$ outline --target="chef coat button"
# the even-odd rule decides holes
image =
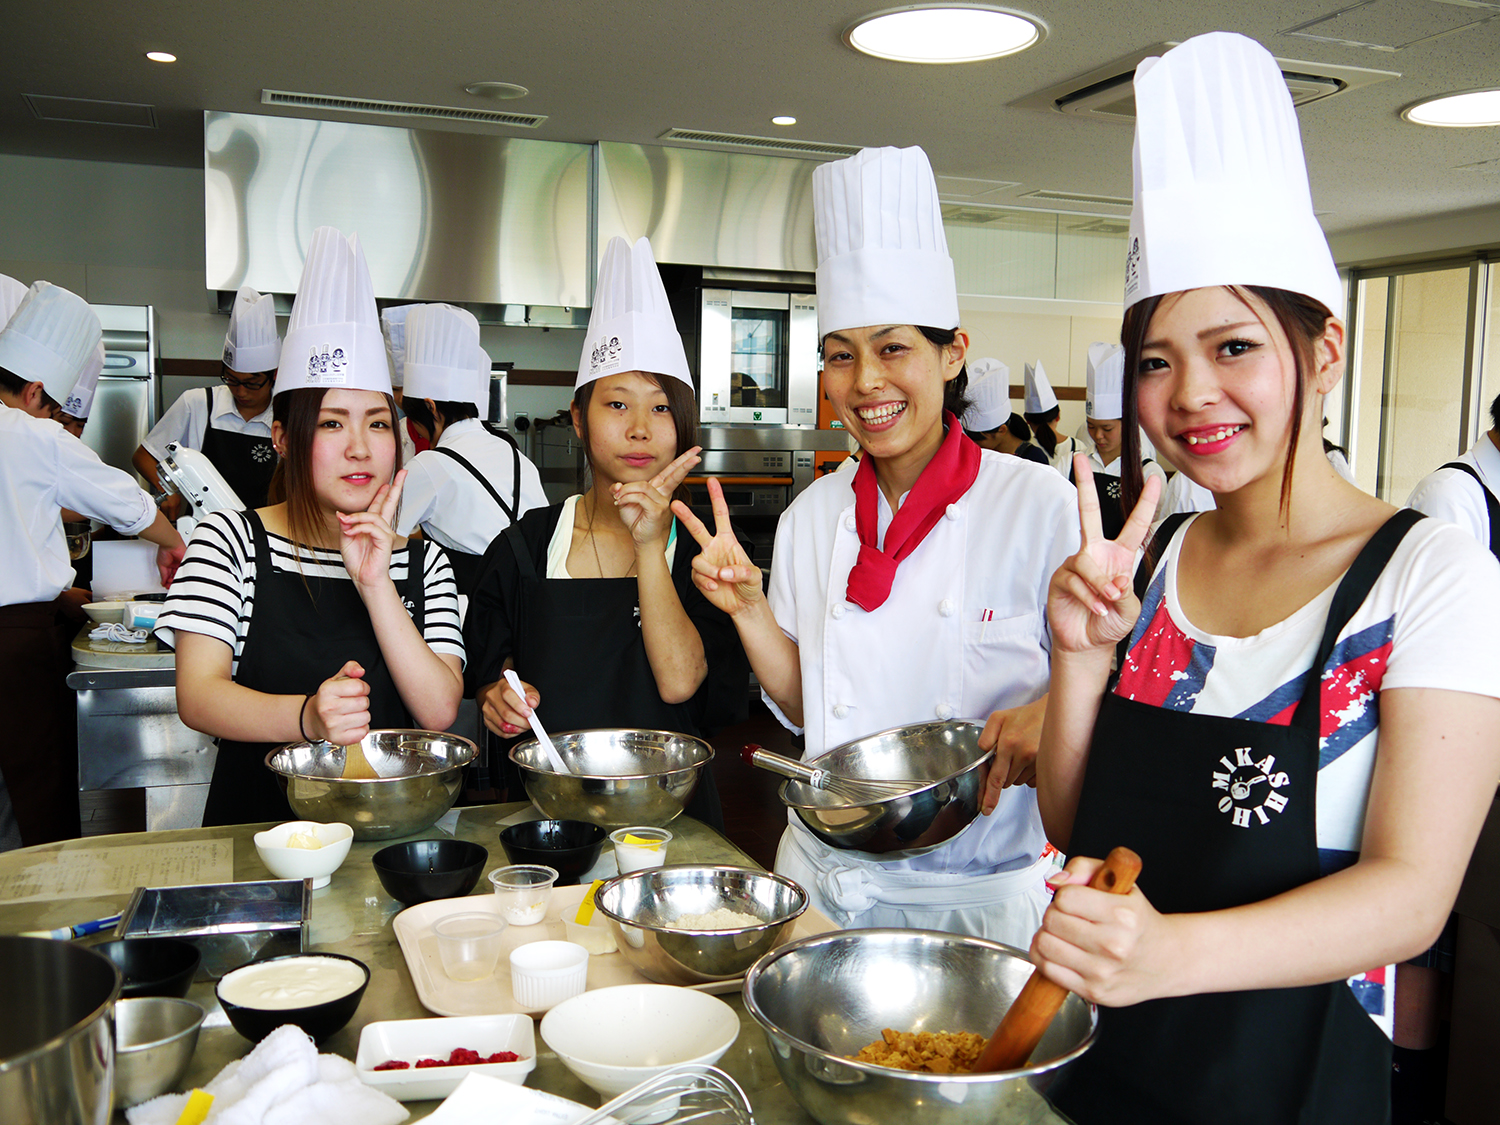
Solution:
[[[843,603],[835,603],[831,610],[831,616],[835,619],[840,619],[844,614],[845,608]]]
[[[957,503],[951,503],[946,506],[945,514],[947,519],[957,521],[960,517],[960,510]]]
[[[835,719],[841,720],[847,718],[849,711],[848,705],[838,704],[832,708],[832,713]]]
[[[954,709],[946,703],[937,705],[935,712],[937,718],[945,721],[951,719],[954,714]]]
[[[943,617],[951,617],[955,611],[954,602],[950,599],[944,599],[939,603],[938,610]]]
[[[847,531],[856,531],[856,521],[853,515],[845,517],[844,524]]]

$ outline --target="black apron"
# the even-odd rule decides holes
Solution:
[[[315,691],[350,659],[360,662],[370,689],[371,729],[413,726],[384,660],[371,622],[352,580],[281,571],[274,567],[267,534],[258,515],[252,510],[247,513],[255,549],[255,598],[251,621],[234,679],[238,684],[272,695],[302,695]],[[202,824],[212,826],[295,819],[279,779],[264,763],[265,755],[277,744],[220,740]],[[408,544],[408,576],[397,589],[420,632],[425,610],[424,549],[420,539]]]
[[[1101,471],[1094,471],[1092,476],[1099,502],[1102,533],[1105,539],[1115,540],[1123,529],[1126,519],[1122,504],[1122,484],[1120,475],[1109,475]],[[1068,480],[1076,485],[1075,472],[1070,468]],[[1151,463],[1151,459],[1142,459],[1143,466]]]
[[[515,443],[507,438],[496,438],[510,445],[513,455],[513,485],[511,503],[507,504],[484,475],[470,462],[451,448],[434,447],[435,452],[449,457],[469,473],[489,494],[504,515],[507,526],[514,523],[517,517],[520,499],[521,454]],[[454,573],[458,594],[472,595],[482,568],[483,554],[473,554],[445,545]]]
[[[1097,720],[1069,852],[1102,857],[1118,844],[1134,849],[1144,861],[1138,886],[1162,913],[1213,911],[1264,900],[1320,878],[1315,819],[1319,747],[1321,673],[1342,630],[1368,594],[1396,547],[1421,514],[1405,509],[1391,518],[1368,542],[1340,583],[1301,699],[1289,726],[1161,709],[1106,692]],[[1101,1008],[1098,1041],[1058,1081],[1050,1095],[1058,1108],[1080,1124],[1139,1122],[1154,1125],[1368,1125],[1390,1121],[1391,1044],[1341,980],[1316,986],[1221,993],[1152,1000],[1126,1008]],[[1166,520],[1147,558],[1156,558],[1180,519]],[[1150,582],[1150,567],[1144,564],[1136,584]]]
[[[248,510],[266,506],[268,489],[277,464],[277,456],[269,438],[217,429],[210,423],[206,425],[201,452],[208,458]],[[212,418],[213,388],[204,388],[208,399],[209,418]]]
[[[549,580],[539,575],[521,531],[513,525],[503,533],[516,558],[521,580],[513,662],[519,676],[538,689],[542,702],[538,715],[549,732],[623,727],[672,731],[698,736],[687,704],[668,704],[661,699],[641,635],[637,580],[633,578]],[[723,819],[711,766],[702,770],[697,787],[684,812],[722,832]]]

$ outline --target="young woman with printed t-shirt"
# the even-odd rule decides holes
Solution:
[[[719,533],[713,536],[680,506],[676,511],[704,546],[695,568],[701,589],[733,617],[765,696],[790,728],[803,730],[808,758],[886,728],[948,719],[985,723],[980,745],[997,749],[984,798],[985,815],[948,842],[921,856],[886,861],[825,846],[791,817],[775,867],[804,886],[819,909],[843,927],[893,925],[953,930],[1025,945],[1046,906],[1043,880],[1051,862],[1030,787],[1040,703],[1047,689],[1046,582],[1077,544],[1071,488],[1051,469],[977,448],[960,429],[968,336],[960,329],[953,269],[943,237],[935,183],[923,150],[872,149],[814,171],[823,385],[838,415],[864,452],[858,469],[820,478],[794,501],[778,525],[768,595],[763,595],[760,574],[725,530],[722,491],[711,481]],[[862,231],[849,216],[866,215]]]
[[[1040,972],[1101,1006],[1098,1039],[1048,1093],[1075,1122],[1367,1123],[1390,1120],[1390,1041],[1365,1008],[1389,1009],[1379,969],[1358,984],[1364,1007],[1345,979],[1421,952],[1442,929],[1500,772],[1500,669],[1490,651],[1500,623],[1500,568],[1456,528],[1396,510],[1343,482],[1322,454],[1318,420],[1346,360],[1340,281],[1312,212],[1293,109],[1276,61],[1254,41],[1221,32],[1192,40],[1138,68],[1134,244],[1141,254],[1125,290],[1125,494],[1133,513],[1117,541],[1103,536],[1085,462],[1078,459],[1084,547],[1053,578],[1048,607],[1053,639],[1052,684],[1038,764],[1038,797],[1051,840],[1073,856],[1031,950]],[[1137,420],[1157,447],[1215,496],[1216,510],[1162,524],[1137,571],[1157,488],[1133,471]],[[1083,885],[1112,847],[1139,852],[1144,868],[1129,896],[1109,896]]]
[[[203,823],[214,825],[289,819],[292,815],[276,776],[263,764],[267,751],[279,744],[320,738],[339,745],[356,742],[373,728],[445,729],[453,723],[462,694],[463,653],[451,567],[439,546],[400,539],[391,529],[402,485],[389,379],[363,254],[333,228],[318,228],[310,245],[277,380],[273,431],[280,455],[286,501],[252,511],[217,511],[199,524],[156,630],[177,648],[177,706],[183,722],[220,740]]]
[[[549,731],[607,728],[661,729],[699,737],[744,718],[749,672],[732,623],[696,590],[691,570],[698,549],[668,507],[697,458],[695,403],[686,359],[647,240],[631,245],[615,238],[605,251],[572,406],[574,425],[586,451],[593,483],[586,493],[526,514],[490,545],[466,618],[469,676],[487,728],[503,739],[524,733],[532,708]],[[686,813],[722,829],[722,816],[711,770],[705,767]],[[501,678],[512,667],[524,687],[524,701]]]

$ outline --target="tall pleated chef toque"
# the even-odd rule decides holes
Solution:
[[[633,245],[616,235],[607,245],[595,288],[594,299],[574,390],[596,379],[621,372],[638,371],[673,377],[692,386],[682,338],[677,330],[650,243],[644,236]]]
[[[1025,363],[1024,376],[1024,412],[1034,414],[1049,411],[1059,404],[1040,360],[1033,363]]]
[[[415,398],[451,402],[477,402],[479,388],[478,357],[482,352],[478,319],[470,312],[450,305],[434,303],[411,306],[405,317],[404,332],[404,393]],[[488,358],[485,354],[485,364],[488,371]]]
[[[406,343],[406,319],[411,310],[417,308],[417,304],[386,307],[380,314],[380,325],[385,346],[390,376],[394,388],[404,388]]]
[[[73,388],[63,405],[63,411],[74,418],[82,420],[88,417],[105,361],[106,355],[102,341],[95,348],[83,365]]]
[[[83,299],[70,291],[45,281],[38,281],[30,289],[0,334],[0,365],[24,381],[40,381],[48,395],[60,404],[66,401],[84,365],[102,340],[102,331],[98,317]]]
[[[961,418],[962,428],[972,433],[988,433],[1007,423],[1014,409],[1010,394],[1010,378],[1008,366],[995,358],[980,358],[968,364],[969,383],[967,393],[972,403]]]
[[[0,328],[4,327],[10,320],[29,291],[25,284],[7,275],[0,274]]]
[[[392,383],[368,268],[357,236],[344,237],[335,227],[319,227],[313,234],[294,302],[277,372],[274,394],[305,388],[339,388],[392,393]]]
[[[274,300],[270,295],[262,295],[247,285],[237,291],[230,313],[230,320],[224,343],[223,363],[232,371],[243,375],[275,370],[280,359],[281,341],[277,333]]]
[[[1124,302],[1127,307],[1149,297],[1197,288],[1230,284],[1273,287],[1313,297],[1338,315],[1344,306],[1343,289],[1325,237],[1314,214],[1296,114],[1278,64],[1262,45],[1239,34],[1217,32],[1192,38],[1160,57],[1143,60],[1135,71],[1134,199],[1129,234]]]
[[[1125,352],[1122,346],[1099,342],[1089,345],[1086,364],[1086,414],[1089,419],[1104,420],[1120,419],[1122,415],[1122,395]]]
[[[950,330],[960,324],[953,262],[948,251],[935,179],[926,154],[921,148],[867,148],[851,158],[818,166],[813,173],[819,336],[851,328],[901,323]]]

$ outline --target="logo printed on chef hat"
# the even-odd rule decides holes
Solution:
[[[1044,413],[1058,406],[1058,401],[1053,390],[1040,360],[1033,363],[1026,363],[1024,371],[1024,412],[1032,414]]]
[[[82,420],[88,417],[99,379],[105,363],[105,351],[101,341],[85,362],[79,373],[73,389],[63,405],[63,411],[74,418]]]
[[[1010,378],[1008,366],[994,358],[981,358],[968,364],[969,382],[967,394],[972,404],[963,414],[960,425],[971,433],[988,433],[1007,423],[1014,410],[1010,395]]]
[[[692,385],[681,337],[676,327],[650,243],[642,236],[633,246],[621,237],[612,237],[601,263],[574,391],[591,381],[620,372],[639,371],[675,378]]]
[[[241,374],[253,374],[276,369],[280,358],[281,342],[276,329],[274,299],[247,286],[239,288],[233,303],[224,345],[223,362],[231,371]]]
[[[1088,418],[1103,421],[1122,418],[1122,397],[1124,366],[1124,348],[1118,345],[1097,342],[1090,345],[1088,349],[1086,375],[1087,389],[1086,414]]]
[[[25,382],[40,381],[48,395],[60,405],[68,399],[82,369],[103,338],[99,318],[82,298],[63,288],[40,280],[28,292],[0,334],[0,365]]]
[[[404,393],[420,399],[451,402],[474,402],[477,367],[475,351],[480,348],[480,331],[478,321],[472,313],[450,305],[433,303],[410,307],[405,317],[404,334]]]
[[[920,147],[901,148],[868,148],[847,159],[818,166],[813,173],[815,235],[817,246],[818,331],[820,339],[830,332],[875,325],[906,324],[951,330],[960,324],[953,262],[948,252],[935,179],[926,154]]]
[[[1172,292],[1229,284],[1273,287],[1313,297],[1336,313],[1344,307],[1343,289],[1325,237],[1314,214],[1296,114],[1278,64],[1262,45],[1241,35],[1217,32],[1192,38],[1158,58],[1147,58],[1137,67],[1134,84],[1137,118],[1133,157],[1134,189],[1126,272],[1125,305]]]
[[[368,269],[357,235],[346,238],[334,227],[319,227],[312,236],[282,349],[273,393],[305,388],[339,388],[392,393],[391,377]]]

